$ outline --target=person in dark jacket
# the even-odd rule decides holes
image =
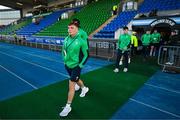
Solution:
[[[169,61],[165,64],[172,65],[174,64],[174,58],[175,54],[180,54],[176,52],[178,52],[176,48],[173,46],[180,46],[180,42],[178,34],[176,30],[173,30],[171,33],[170,40],[169,38],[168,45],[173,47],[170,47],[168,51],[168,57],[169,55],[168,60]]]

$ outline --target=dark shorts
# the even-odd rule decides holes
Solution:
[[[80,78],[81,68],[78,66],[74,68],[70,68],[65,65],[65,67],[70,77],[70,80],[74,82],[78,82]]]
[[[158,43],[151,43],[151,46],[158,47],[161,45]]]

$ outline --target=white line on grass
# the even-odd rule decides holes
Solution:
[[[12,72],[6,68],[1,65],[0,66],[2,68],[11,74],[19,79],[32,87],[32,88],[37,89],[39,88],[37,87],[34,85],[33,85],[24,79]]]
[[[42,66],[38,64],[27,61],[12,55],[10,55],[6,53],[0,51],[0,53],[11,57],[19,60],[33,65],[47,70],[55,73],[61,75],[65,77],[70,77],[68,75],[61,73],[46,67]]]
[[[148,107],[162,112],[173,116],[179,118],[180,118],[180,115],[177,115],[175,114],[161,109],[148,104],[142,102],[134,99],[132,98],[130,98],[130,100],[143,105]]]
[[[156,88],[164,90],[175,93],[180,94],[180,92],[178,91],[172,90],[162,87],[157,86],[150,84],[145,83],[145,85]]]

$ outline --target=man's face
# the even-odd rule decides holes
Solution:
[[[124,29],[126,30],[123,30],[126,35],[128,33],[128,29]]]
[[[150,34],[150,31],[146,31],[147,34]]]
[[[175,35],[176,33],[175,32],[171,32],[171,35]]]
[[[74,25],[70,25],[69,27],[68,25],[68,31],[69,35],[74,36],[76,35],[78,31],[78,27]]]

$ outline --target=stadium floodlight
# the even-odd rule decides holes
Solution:
[[[0,6],[0,10],[11,9],[11,8],[1,5]]]
[[[16,2],[16,4],[22,6],[23,4],[19,2]]]

